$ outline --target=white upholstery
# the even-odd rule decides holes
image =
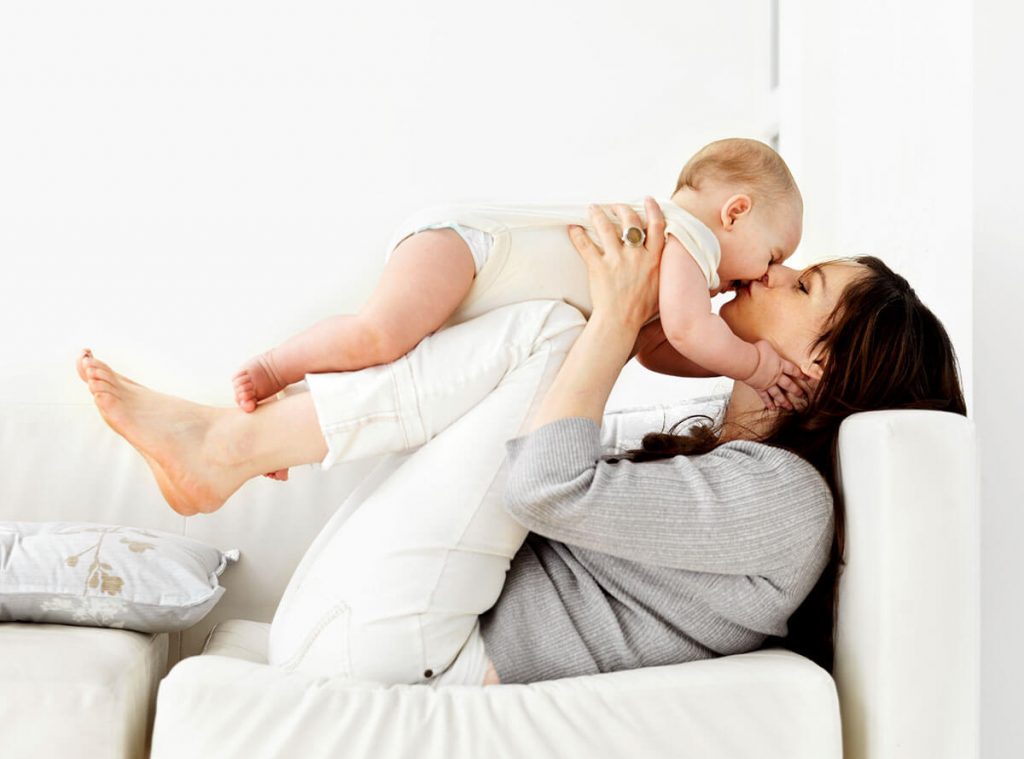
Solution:
[[[0,481],[0,520],[85,519],[178,531],[222,548],[241,548],[241,561],[222,575],[227,594],[202,623],[171,638],[170,664],[187,657],[160,686],[153,756],[322,756],[332,747],[345,756],[610,756],[621,755],[845,757],[852,759],[971,759],[977,756],[978,654],[978,525],[972,425],[963,418],[929,412],[880,412],[856,416],[845,423],[839,449],[847,504],[847,567],[842,583],[835,681],[807,660],[779,649],[692,663],[521,686],[432,690],[421,686],[363,687],[286,675],[264,665],[266,628],[290,575],[324,523],[360,482],[370,485],[400,463],[403,455],[343,464],[327,472],[299,467],[287,484],[264,479],[248,483],[223,510],[211,515],[182,518],[165,506],[142,458],[104,425],[90,403],[78,405],[0,405],[0,452],[7,467]],[[87,730],[73,714],[63,721],[8,708],[13,686],[0,668],[0,735],[24,734],[45,726],[55,747]],[[642,433],[674,421],[693,407],[681,405],[628,410],[605,417],[604,440],[636,445]],[[57,628],[56,636],[32,636],[25,658],[61,657],[80,628]],[[112,739],[109,752],[77,755],[138,756]],[[196,657],[214,624],[228,620],[210,638],[206,654]],[[124,715],[129,733],[144,721]],[[122,631],[94,630],[101,637],[125,635]],[[355,509],[356,497],[339,508]]]
[[[39,759],[63,759],[67,757],[142,757],[152,728],[152,706],[159,680],[167,665],[167,635],[108,629],[29,623],[0,623],[0,756]]]
[[[857,415],[847,420],[840,431],[839,456],[846,510],[848,565],[841,583],[835,674],[842,702],[846,756],[882,759],[977,757],[979,749],[980,649],[980,520],[973,423],[958,415],[910,411],[893,411]]]
[[[169,664],[199,652],[210,629],[221,619],[244,618],[269,622],[293,570],[322,525],[375,462],[354,462],[323,472],[313,466],[294,468],[287,483],[260,478],[247,483],[225,508],[213,514],[185,518],[170,509],[164,501],[144,460],[131,446],[107,427],[90,400],[79,404],[34,404],[0,403],[0,453],[5,469],[0,481],[0,520],[73,521],[77,520],[155,528],[191,537],[222,549],[240,548],[240,559],[218,579],[227,592],[210,613],[193,628],[169,636]]]
[[[691,756],[706,759],[757,757],[764,759],[823,759],[840,756],[841,732],[834,682],[822,669],[789,651],[771,650],[701,662],[521,685],[433,688],[421,684],[381,687],[307,676],[244,660],[266,650],[267,625],[229,620],[215,630],[206,654],[179,663],[161,685],[153,759],[208,755],[215,745],[219,757],[441,757],[454,759],[504,756],[537,759],[572,757],[642,757]]]

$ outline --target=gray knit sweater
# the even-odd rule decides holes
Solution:
[[[502,682],[521,683],[695,660],[754,650],[770,635],[785,636],[787,619],[809,593],[827,564],[833,533],[832,499],[825,481],[808,462],[787,451],[748,441],[728,442],[708,454],[637,463],[603,461],[599,426],[588,418],[572,417],[554,421],[506,443],[509,465],[504,507],[532,532],[513,560],[500,599],[480,620],[485,647]]]

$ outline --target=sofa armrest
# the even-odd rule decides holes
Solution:
[[[842,712],[846,759],[970,759],[979,753],[979,639],[980,602],[979,579],[979,507],[973,423],[961,416],[942,412],[900,410],[857,414],[844,421],[839,435],[839,466],[846,513],[846,566],[840,582],[835,672]]]

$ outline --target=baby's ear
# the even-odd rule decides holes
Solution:
[[[727,199],[721,209],[721,220],[725,229],[730,229],[737,220],[752,209],[752,200],[747,194],[736,194]]]

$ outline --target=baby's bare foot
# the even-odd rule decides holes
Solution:
[[[234,387],[236,404],[246,412],[254,411],[258,402],[270,397],[277,393],[286,386],[286,382],[281,378],[271,354],[271,350],[251,359],[235,374],[232,380]]]
[[[246,478],[220,462],[221,456],[212,448],[206,436],[217,410],[150,390],[118,374],[84,350],[77,363],[78,374],[88,384],[96,405],[107,424],[141,453],[149,465],[166,500],[176,512],[186,515],[216,511],[242,484]]]

